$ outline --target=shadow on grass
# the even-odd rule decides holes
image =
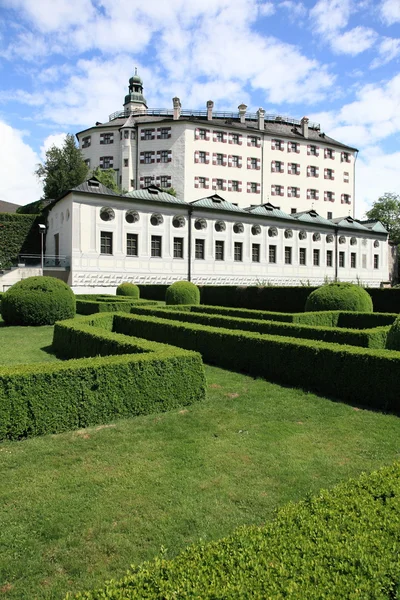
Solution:
[[[49,346],[44,346],[39,349],[49,355],[53,356],[59,360],[69,360],[65,358],[57,355],[57,354],[54,350],[53,346],[51,345],[47,345]]]

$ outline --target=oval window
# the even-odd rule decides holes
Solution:
[[[104,221],[110,221],[114,219],[115,218],[115,214],[112,208],[108,207],[102,207],[100,211],[100,218]]]
[[[140,218],[138,212],[134,210],[128,210],[126,213],[125,218],[126,222],[130,224],[132,224],[138,222]]]
[[[153,226],[158,226],[162,224],[163,222],[163,218],[161,214],[159,213],[155,213],[151,216],[150,221]]]

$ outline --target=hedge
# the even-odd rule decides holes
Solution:
[[[148,314],[162,318],[217,327],[223,327],[235,330],[251,331],[260,333],[324,341],[370,348],[385,348],[386,340],[389,327],[383,327],[359,331],[350,329],[304,325],[289,323],[281,323],[272,321],[237,318],[227,316],[189,312],[170,311],[166,308],[142,309],[138,307],[131,307],[131,313],[144,315]]]
[[[17,263],[19,254],[40,254],[41,240],[38,227],[38,223],[42,221],[39,215],[25,215],[13,213],[0,213],[0,269],[5,269],[10,267]]]
[[[144,299],[155,300],[160,301],[164,301],[167,288],[169,287],[169,284],[165,285],[147,284],[138,284],[140,291],[140,297]]]
[[[223,368],[246,373],[279,383],[303,388],[341,400],[394,412],[399,411],[400,405],[400,396],[398,392],[398,383],[400,376],[400,353],[394,351],[363,348],[285,337],[219,328],[203,325],[184,323],[148,316],[150,315],[115,315],[114,325],[115,331],[122,331],[156,341],[173,344],[180,347],[201,352],[204,361]]]
[[[400,289],[380,288],[367,288],[367,291],[370,295],[372,299],[374,307],[374,311],[381,312],[400,313]]]
[[[307,298],[304,309],[306,312],[311,311],[341,310],[346,311],[362,312],[373,313],[373,305],[371,297],[361,286],[348,282],[334,282],[322,286],[312,292]]]
[[[338,485],[331,490],[324,490],[297,503],[291,503],[277,510],[273,519],[262,526],[242,526],[230,536],[211,543],[198,543],[188,548],[172,560],[158,558],[131,569],[122,580],[107,582],[102,589],[66,596],[66,600],[102,600],[176,599],[229,600],[266,599],[319,600],[323,599],[348,600],[354,599],[393,600],[398,597],[400,578],[399,558],[400,545],[400,465],[396,464]]]
[[[116,293],[117,296],[127,296],[132,298],[132,297],[138,300],[140,296],[140,291],[138,286],[132,283],[128,282],[124,282],[117,286]]]
[[[149,306],[158,304],[156,301],[139,300],[135,300],[131,298],[122,296],[117,298],[114,295],[113,300],[109,300],[101,298],[94,300],[87,300],[77,299],[76,304],[76,313],[84,315],[89,315],[97,313],[112,312],[117,312],[117,311],[129,313],[132,306],[139,305],[145,305]]]
[[[166,291],[165,297],[165,301],[167,305],[184,305],[188,304],[199,305],[200,303],[200,292],[198,287],[194,284],[188,281],[177,281],[169,286]]]
[[[200,355],[169,346],[112,333],[113,313],[55,324],[54,347],[61,356],[88,357],[63,362],[13,366],[0,368],[0,439],[19,439],[29,436],[60,432],[109,422],[118,418],[169,410],[203,400],[205,396],[205,375]]]

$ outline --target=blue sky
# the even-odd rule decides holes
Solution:
[[[21,204],[40,198],[41,188],[33,173],[48,146],[60,143],[66,133],[74,133],[99,121],[107,120],[110,113],[121,109],[129,78],[136,65],[143,79],[149,107],[172,107],[172,96],[180,96],[182,108],[204,108],[208,99],[214,100],[216,110],[235,110],[242,101],[253,111],[262,106],[268,112],[300,118],[305,115],[318,122],[326,133],[359,149],[356,172],[356,213],[361,217],[375,199],[386,192],[400,192],[400,0],[276,0],[146,0],[0,0],[0,163],[3,167],[0,182],[0,199]]]

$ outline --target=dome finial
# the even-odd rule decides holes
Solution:
[[[135,67],[135,75],[137,75],[137,67]]]

